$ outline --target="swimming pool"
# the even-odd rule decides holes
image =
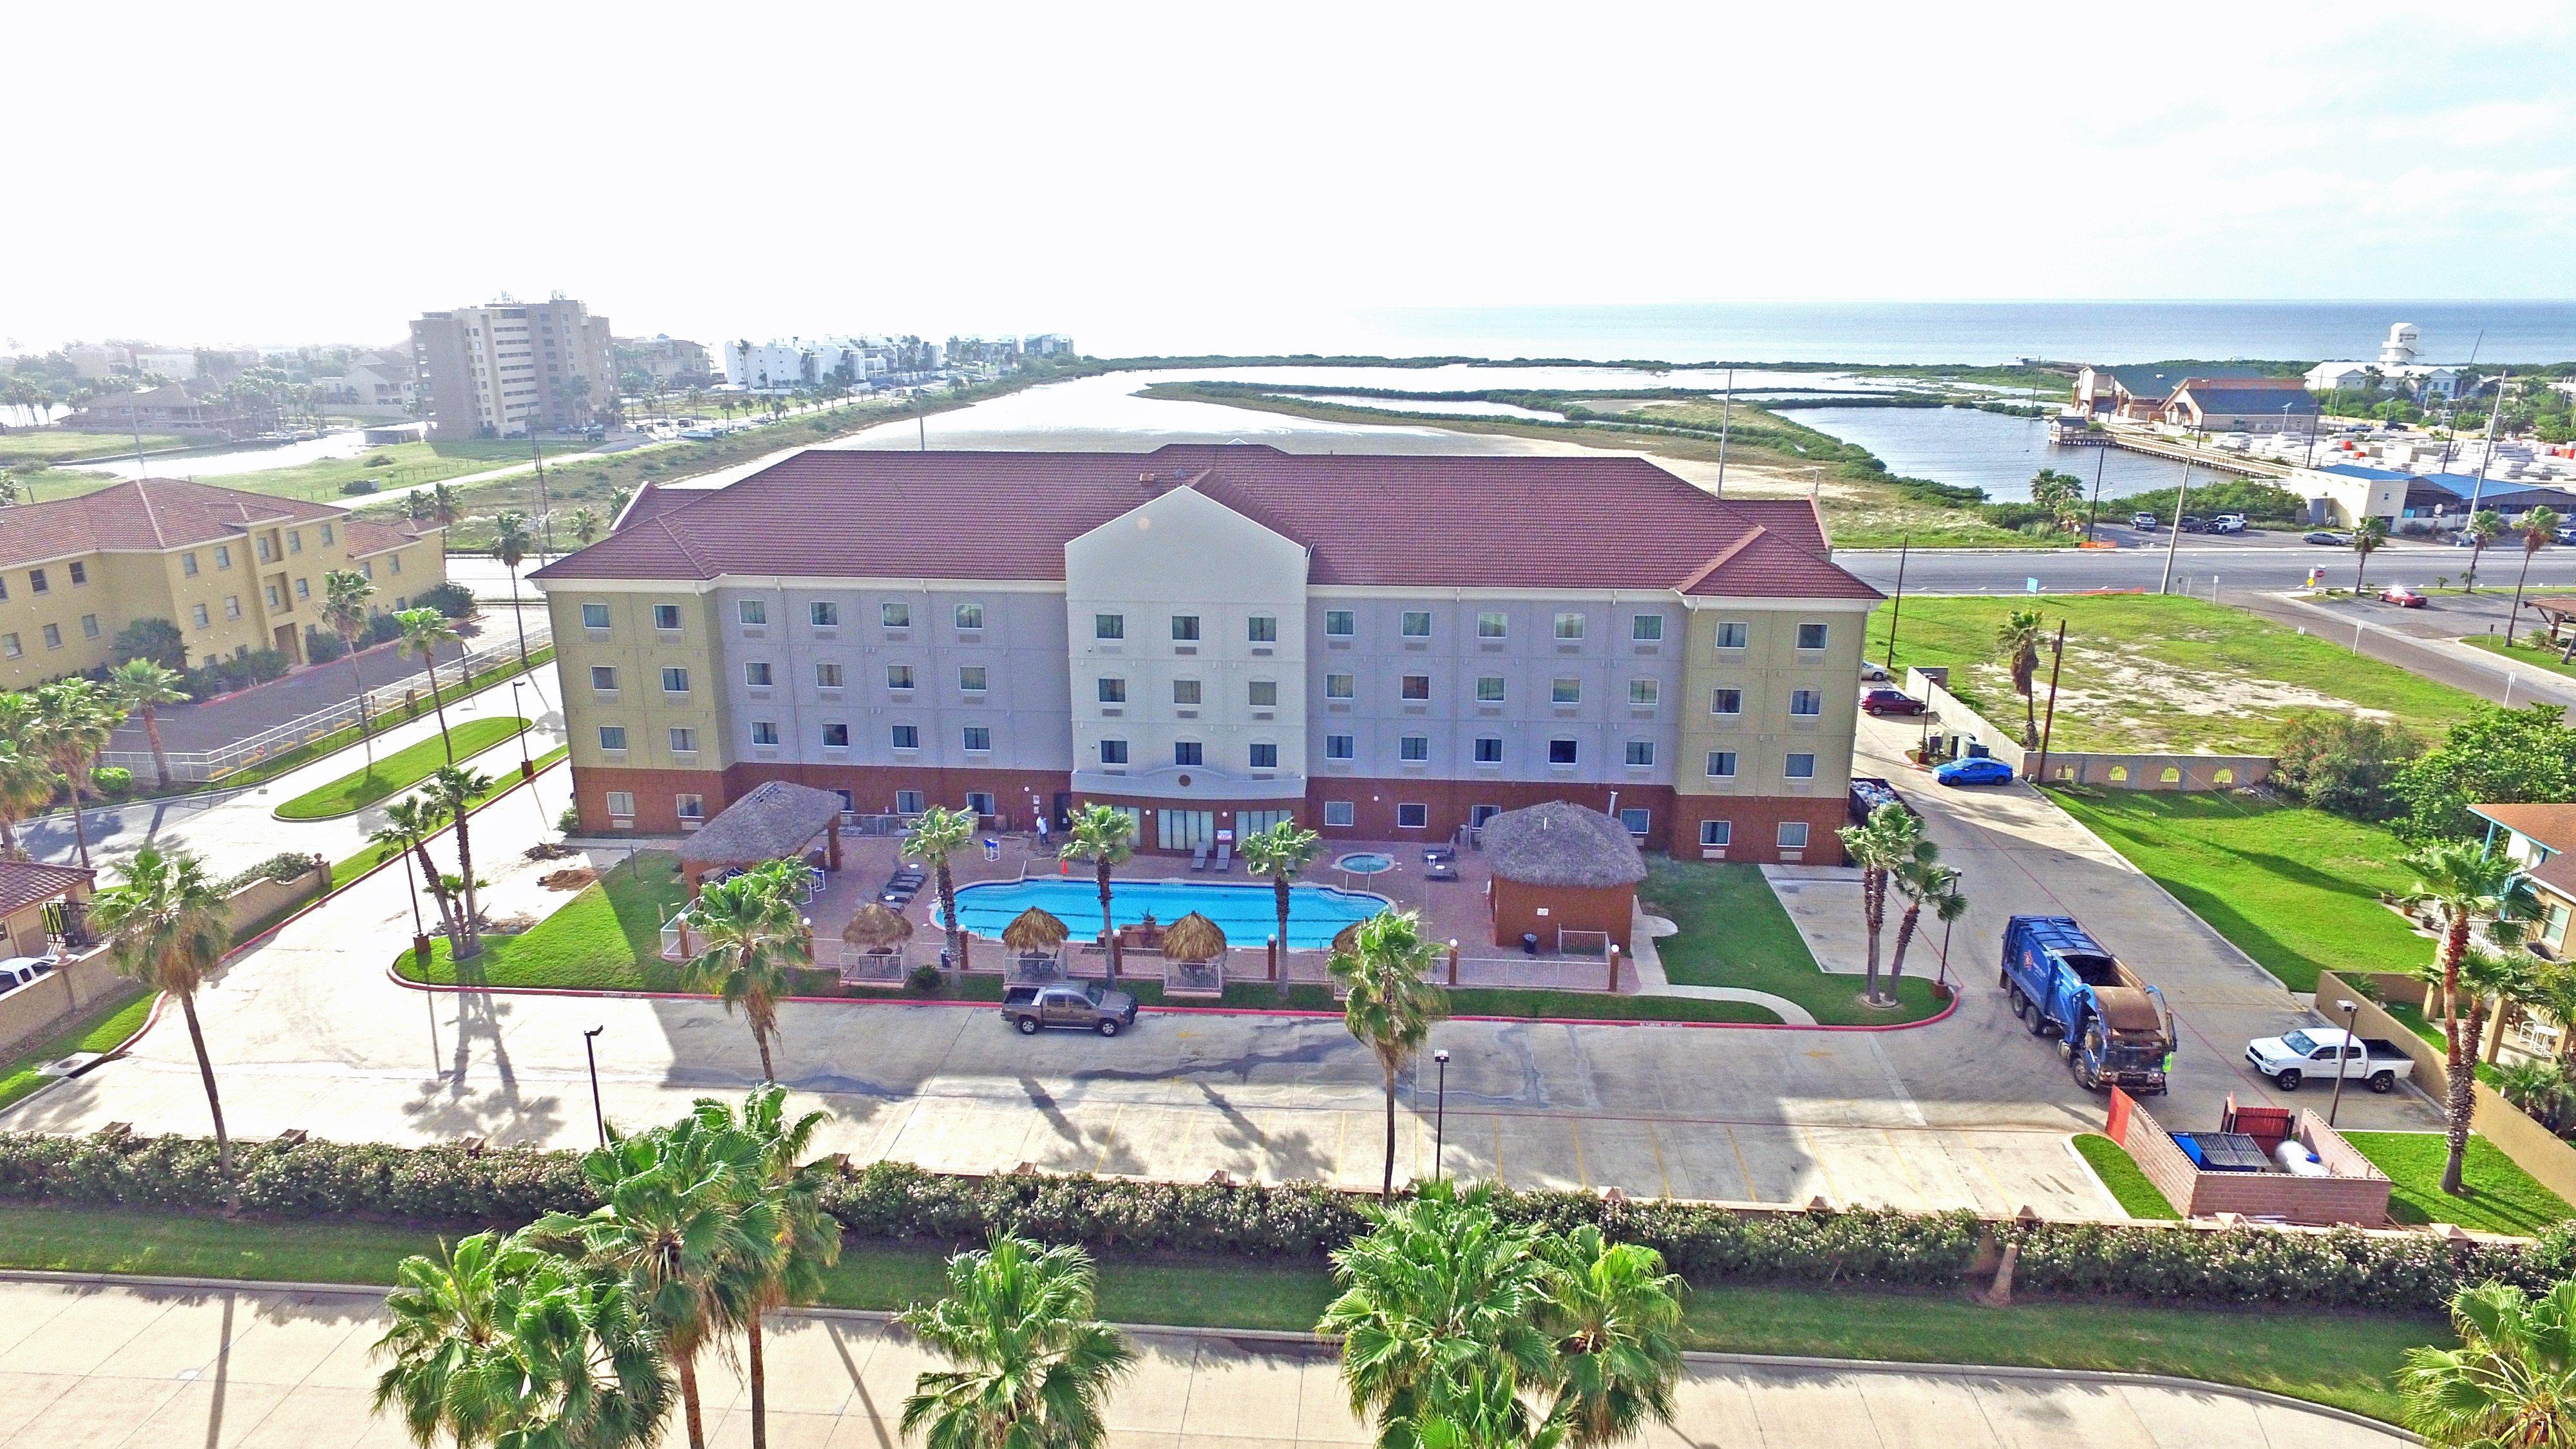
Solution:
[[[1383,852],[1355,852],[1339,856],[1333,863],[1336,869],[1364,876],[1387,872],[1393,869],[1395,864],[1393,857]]]
[[[1112,884],[1112,918],[1120,927],[1140,923],[1148,913],[1165,925],[1194,910],[1215,921],[1233,947],[1258,949],[1277,929],[1275,893],[1271,884],[1120,881]],[[967,931],[996,940],[1010,921],[1033,906],[1064,920],[1078,942],[1096,936],[1100,913],[1096,881],[1079,877],[1047,877],[1015,882],[989,882],[960,887],[956,893],[960,921]],[[1299,884],[1291,888],[1288,947],[1303,950],[1324,950],[1342,929],[1390,909],[1382,896]]]

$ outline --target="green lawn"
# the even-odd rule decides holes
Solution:
[[[59,427],[42,429],[0,429],[0,468],[29,464],[51,464],[64,459],[80,459],[118,456],[130,458],[137,445],[133,434],[68,430]],[[146,453],[189,446],[188,440],[172,436],[146,434],[139,440]]]
[[[125,1042],[142,1024],[149,1013],[153,997],[139,985],[122,981],[107,995],[67,1021],[50,1036],[30,1046],[0,1067],[0,1110],[24,1098],[52,1080],[38,1075],[38,1067],[76,1052],[104,1052]]]
[[[333,868],[331,890],[336,891],[343,888],[382,861],[378,847],[370,846],[336,863]],[[492,788],[476,797],[474,804],[478,806],[507,794],[519,787],[523,782],[518,770],[512,768],[499,773]],[[534,759],[535,768],[540,772],[568,756],[568,747],[559,746]]]
[[[2390,1216],[2401,1223],[2449,1222],[2468,1229],[2532,1236],[2557,1223],[2576,1216],[2576,1209],[2530,1177],[2501,1150],[2482,1137],[2471,1136],[2463,1170],[2464,1197],[2453,1197],[2440,1191],[2440,1177],[2448,1155],[2444,1134],[2428,1132],[2346,1132],[2342,1135],[2392,1179]]]
[[[2136,1219],[2173,1220],[2181,1217],[2167,1197],[2146,1176],[2126,1150],[2105,1135],[2087,1132],[2073,1138],[2077,1151],[2093,1169],[2125,1213]]]
[[[2052,636],[2061,618],[2069,629],[2051,745],[2069,750],[2271,753],[2281,715],[2299,707],[2363,708],[2387,713],[2426,738],[2437,738],[2477,702],[2472,696],[2243,611],[2180,597],[2143,595],[1907,598],[1897,619],[1896,666],[1949,666],[1952,690],[1999,728],[2019,728],[2026,711],[1994,640],[2009,612],[2036,606]],[[1872,613],[1869,658],[1884,660],[1891,608]],[[2044,659],[2038,684],[2044,713],[2048,666]]]
[[[454,727],[446,736],[435,735],[396,752],[378,757],[371,768],[363,767],[277,806],[274,813],[278,819],[292,821],[322,820],[350,814],[422,781],[452,759],[465,762],[526,730],[531,722],[513,716],[470,719]]]
[[[2517,634],[2515,645],[2509,649],[2503,644],[2501,635],[2470,636],[2463,641],[2471,646],[2496,654],[2524,668],[2576,678],[2576,666],[2561,663],[2558,648],[2542,643],[2535,648],[2531,641],[2540,636],[2527,631]]]
[[[1823,973],[1757,866],[1655,859],[1639,895],[1652,912],[1672,919],[1682,930],[1655,943],[1669,979],[1678,984],[1737,987],[1766,991],[1798,1002],[1824,1024],[1879,1024],[1920,1020],[1940,1011],[1927,976],[1936,965],[1932,943],[1918,941],[1909,955],[1909,970],[1898,986],[1899,1011],[1875,1011],[1861,1004],[1861,978]],[[1887,941],[1892,952],[1893,921]]]
[[[2453,1341],[2437,1317],[2262,1311],[2258,1314],[2100,1303],[2025,1300],[2007,1311],[1979,1307],[1956,1295],[1717,1284],[1689,1292],[1684,1345],[1697,1350],[2160,1373],[2262,1389],[2392,1420],[2398,1409],[2387,1382],[2409,1346]],[[0,1266],[46,1270],[378,1285],[389,1283],[399,1261],[456,1235],[394,1225],[328,1221],[295,1223],[0,1204]],[[1112,1256],[1100,1261],[1098,1305],[1103,1318],[1118,1322],[1299,1331],[1310,1329],[1335,1290],[1320,1265],[1239,1260],[1133,1260]],[[926,1300],[939,1292],[943,1254],[935,1249],[853,1242],[827,1277],[820,1300],[829,1306],[884,1310]]]
[[[321,459],[309,463],[228,474],[212,480],[226,486],[273,496],[328,503],[360,501],[357,496],[345,494],[342,486],[361,477],[377,483],[377,491],[389,491],[497,469],[530,460],[529,443],[521,440],[476,439],[447,442],[417,442],[374,446],[355,457]],[[577,452],[589,445],[569,440],[545,440],[547,457]],[[84,486],[65,490],[47,489],[48,498],[92,490]],[[172,459],[172,472],[185,472],[184,459]],[[116,479],[100,475],[99,487]],[[113,436],[102,451],[114,452]]]
[[[2414,878],[2395,863],[2404,849],[2388,831],[2313,809],[2248,800],[2231,794],[2052,789],[2055,800],[2295,992],[2313,992],[2318,970],[2404,971],[2430,959],[2431,944],[2375,899],[2378,891],[2410,889]]]

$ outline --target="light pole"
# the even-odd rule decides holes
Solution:
[[[1444,1048],[1433,1053],[1438,1070],[1438,1084],[1435,1108],[1435,1181],[1441,1180],[1445,1163],[1445,1075],[1450,1053]]]
[[[520,692],[524,685],[524,680],[515,678],[510,683],[512,694],[514,716],[519,720],[518,737],[522,752],[521,773],[523,781],[533,779],[533,765],[528,753],[526,739],[529,723],[520,703]]]
[[[2354,1043],[2353,1025],[2357,1022],[2358,1003],[2348,999],[2339,999],[2335,1005],[2347,1018],[2347,1035],[2338,1052],[2336,1077],[2329,1112],[2329,1127],[2334,1126],[2347,1070],[2346,1062],[2351,1053]]]
[[[595,1052],[595,1040],[605,1030],[603,1024],[584,1031],[586,1057],[588,1061],[590,1080],[594,1101],[594,1110],[600,1146],[605,1147],[607,1142]]]

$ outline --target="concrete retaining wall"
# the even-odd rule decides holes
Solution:
[[[2210,791],[2242,788],[2269,778],[2277,763],[2274,757],[2146,752],[2118,753],[2050,749],[2045,760],[2045,780],[2049,783],[2148,791]],[[1909,667],[1905,688],[1937,714],[1941,732],[1972,737],[2025,778],[2031,777],[2038,764],[2038,751],[2021,746],[2013,732],[1995,725],[1949,691],[1940,675]]]
[[[294,880],[282,882],[262,875],[226,896],[234,938],[238,943],[327,892],[330,878],[328,862],[317,861],[315,870]]]
[[[0,996],[0,1054],[17,1051],[71,1015],[98,1000],[112,986],[117,974],[112,954],[103,947],[96,947],[59,965],[55,971],[22,988]]]

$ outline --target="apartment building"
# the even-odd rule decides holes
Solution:
[[[1730,860],[1838,860],[1864,630],[1878,593],[1831,563],[1819,517],[1807,500],[1720,500],[1639,458],[1307,456],[1241,445],[1169,447],[1150,454],[807,451],[718,491],[644,489],[608,537],[534,575],[554,616],[582,823],[591,832],[688,830],[763,779],[837,789],[861,813],[962,805],[1010,829],[1094,800],[1132,811],[1144,849],[1182,852],[1292,816],[1337,840],[1440,840],[1501,810],[1562,797],[1614,814],[1650,846]]]
[[[406,607],[411,596],[444,580],[443,532],[435,524],[392,524],[356,519],[348,509],[169,479],[144,479],[68,499],[12,506],[0,531],[0,688],[20,689],[107,664],[116,634],[136,620],[160,618],[179,627],[190,663],[201,665],[271,647],[302,664],[304,626],[324,627],[318,609],[331,570],[355,570],[375,582],[379,607]]]
[[[411,349],[418,396],[425,398],[434,439],[519,436],[533,430],[568,430],[587,426],[613,407],[617,396],[609,319],[591,314],[581,302],[561,298],[541,303],[505,302],[422,315],[411,323]]]

